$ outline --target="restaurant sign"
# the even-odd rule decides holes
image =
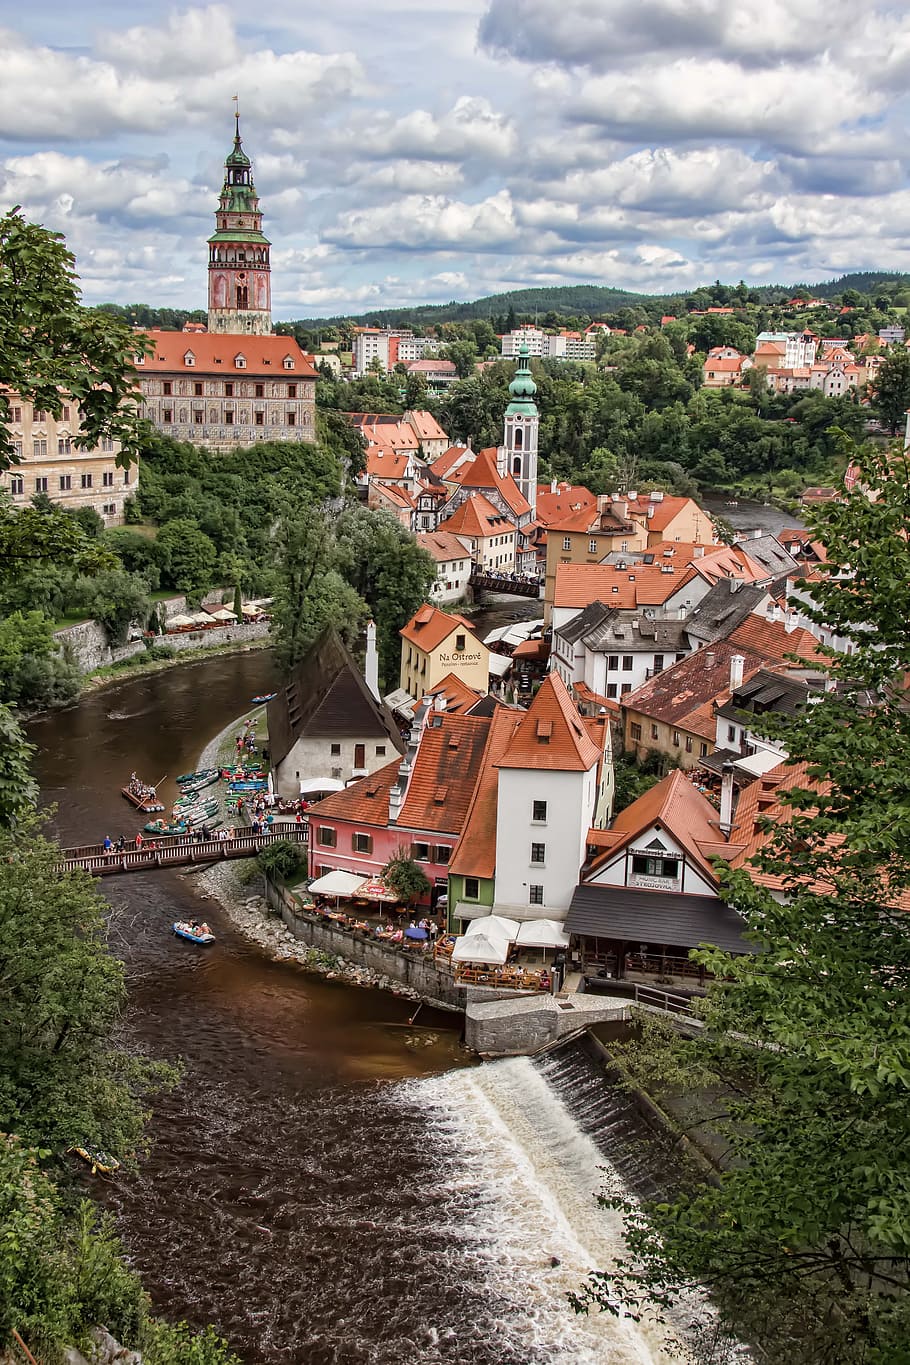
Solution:
[[[636,888],[666,891],[675,891],[679,890],[680,883],[678,878],[671,878],[639,874],[630,874],[629,885]]]
[[[479,664],[481,661],[481,654],[479,651],[475,653],[466,653],[462,651],[454,653],[441,652],[439,658],[440,662],[444,664]]]

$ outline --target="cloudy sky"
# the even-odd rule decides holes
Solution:
[[[906,130],[910,76],[910,10],[899,0],[766,0],[757,8],[721,0],[299,0],[172,7],[158,0],[46,0],[28,6],[0,0],[0,205],[22,204],[29,215],[65,232],[78,260],[87,300],[205,306],[206,246],[232,130],[232,96],[239,93],[243,131],[272,242],[275,318],[369,311],[370,307],[469,298],[523,286],[595,282],[648,292],[689,287],[705,281],[812,282],[858,268],[910,268],[910,202]]]

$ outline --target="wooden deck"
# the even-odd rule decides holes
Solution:
[[[105,853],[103,845],[80,846],[63,850],[63,870],[82,869],[94,876],[150,871],[179,866],[210,863],[227,859],[253,857],[265,846],[284,840],[304,844],[308,843],[308,825],[289,824],[276,830],[261,834],[244,833],[227,840],[212,839],[201,841],[182,836],[161,838],[154,850],[146,845],[155,839],[151,835],[140,850],[130,845],[122,852]]]

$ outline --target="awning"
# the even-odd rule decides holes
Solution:
[[[756,951],[743,937],[744,922],[728,905],[717,898],[583,883],[576,887],[565,921],[565,931],[570,934],[612,938],[633,943],[651,943],[693,948],[702,943],[709,943],[727,951],[742,953]]]
[[[344,784],[341,780],[332,778],[312,778],[299,781],[299,791],[301,796],[307,796],[318,793],[333,793],[343,790]]]
[[[310,883],[309,891],[316,894],[349,897],[364,883],[364,877],[359,874],[355,874],[342,870],[333,870]]]
[[[519,927],[516,943],[520,946],[524,946],[565,948],[569,947],[570,940],[561,923],[547,919],[525,921]]]
[[[169,617],[166,623],[166,629],[175,628],[182,628],[193,624],[194,617],[184,614],[178,614]]]
[[[512,658],[507,656],[491,653],[489,656],[489,673],[494,676],[499,677],[503,677],[508,673],[512,666]]]
[[[507,961],[509,950],[509,942],[502,935],[477,934],[473,935],[457,938],[452,953],[452,962],[476,962],[487,964],[503,965]]]
[[[453,913],[455,918],[465,921],[471,921],[477,918],[484,918],[489,916],[491,908],[487,905],[482,905],[474,903],[458,902],[457,901]]]
[[[466,936],[473,936],[477,934],[485,934],[489,935],[498,934],[507,939],[508,943],[515,942],[518,937],[520,927],[518,921],[503,916],[488,914],[480,918],[473,919],[465,932]]]
[[[359,898],[387,903],[396,903],[402,898],[390,888],[379,878],[372,878],[360,884],[357,894]]]
[[[734,766],[737,771],[746,773],[755,777],[760,777],[774,768],[786,761],[785,756],[770,749],[760,749],[750,755],[734,760]]]

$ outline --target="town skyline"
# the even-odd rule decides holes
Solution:
[[[68,236],[88,301],[205,307],[204,252],[231,135],[235,93],[273,250],[275,320],[480,297],[526,287],[598,282],[648,294],[689,289],[716,277],[752,283],[818,282],[855,269],[909,269],[907,176],[901,157],[910,31],[886,3],[872,3],[859,33],[845,3],[775,4],[761,31],[712,0],[682,7],[674,0],[625,0],[529,0],[519,14],[502,0],[447,0],[428,11],[409,0],[393,0],[379,12],[353,2],[328,15],[282,4],[254,21],[234,2],[169,10],[157,0],[146,0],[115,26],[98,6],[72,13],[56,2],[22,15],[5,31],[9,76],[0,98],[0,178],[3,201]]]

